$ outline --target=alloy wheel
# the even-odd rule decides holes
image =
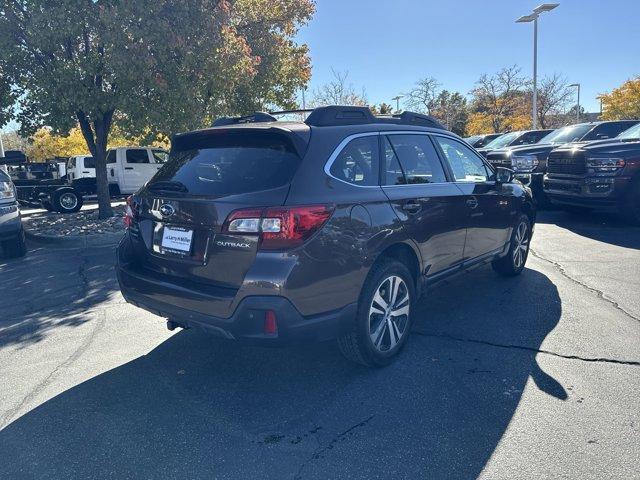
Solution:
[[[391,350],[399,343],[406,333],[410,309],[410,295],[406,284],[401,277],[394,275],[384,279],[377,288],[371,303],[369,311],[369,333],[372,344],[379,352],[386,352]]]
[[[524,264],[528,252],[529,244],[528,227],[525,222],[521,222],[517,227],[516,234],[514,240],[513,253],[512,251],[514,265],[517,270]]]
[[[75,194],[69,193],[65,193],[60,196],[60,200],[59,201],[62,206],[65,210],[71,210],[77,206],[78,200]]]

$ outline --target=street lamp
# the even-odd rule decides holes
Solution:
[[[403,95],[397,95],[390,100],[395,101],[396,101],[396,107],[397,105],[396,112],[400,112],[399,104],[399,100],[405,96]]]
[[[568,87],[577,87],[577,102],[576,119],[576,123],[579,123],[580,107],[580,83],[576,83],[568,85]]]
[[[527,23],[534,22],[534,44],[533,67],[533,84],[532,117],[533,129],[537,129],[537,28],[538,18],[540,14],[554,9],[560,4],[554,3],[546,3],[535,8],[531,14],[522,16],[516,20],[516,23]]]

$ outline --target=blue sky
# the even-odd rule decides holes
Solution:
[[[543,1],[515,0],[438,0],[317,0],[317,12],[311,23],[300,31],[298,40],[309,44],[313,68],[310,90],[331,79],[331,68],[349,72],[349,81],[359,90],[364,87],[370,103],[391,102],[391,98],[400,93],[408,91],[418,79],[429,76],[436,77],[445,88],[468,94],[481,73],[492,73],[505,66],[518,64],[525,75],[532,76],[533,24],[515,24],[515,19],[530,12]],[[599,111],[598,94],[610,90],[635,75],[640,75],[640,0],[556,0],[561,5],[553,11],[542,15],[539,21],[538,50],[538,77],[556,72],[565,76],[570,83],[581,82],[581,103],[587,111]]]

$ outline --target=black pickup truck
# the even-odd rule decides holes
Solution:
[[[595,142],[581,145],[566,145],[555,149],[549,154],[547,172],[544,178],[544,192],[552,203],[568,210],[583,210],[600,209],[616,211],[632,223],[640,224],[640,123],[611,140]]]
[[[584,123],[567,126],[555,130],[543,138],[536,144],[517,147],[510,147],[489,152],[485,158],[496,167],[506,167],[514,170],[517,178],[532,189],[534,197],[540,206],[546,206],[549,202],[543,190],[543,177],[547,170],[547,159],[552,150],[564,144],[579,142],[579,144],[599,140],[612,139],[625,130],[637,124],[639,120],[623,120],[619,121],[605,121]]]
[[[43,207],[48,210],[63,213],[70,213],[77,212],[83,205],[83,194],[75,188],[67,184],[66,177],[61,174],[58,164],[52,162],[48,163],[39,163],[24,161],[9,164],[0,157],[0,164],[5,163],[5,168],[16,188],[18,202],[22,205],[37,208]]]
[[[493,140],[482,148],[476,148],[485,158],[487,154],[492,151],[504,148],[529,145],[534,144],[538,142],[547,135],[553,131],[552,129],[544,129],[540,130],[528,130],[509,132]]]

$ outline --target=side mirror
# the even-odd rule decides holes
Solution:
[[[496,182],[501,184],[504,183],[511,183],[514,179],[514,171],[510,169],[503,167],[496,167]]]

